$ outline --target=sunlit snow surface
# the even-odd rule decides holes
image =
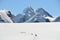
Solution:
[[[33,24],[31,23],[32,24],[28,23],[26,25],[26,23],[22,24],[0,24],[0,40],[60,40],[60,23],[36,23],[38,24],[34,23]],[[57,25],[56,26],[56,24],[57,24]]]

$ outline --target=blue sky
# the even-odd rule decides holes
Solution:
[[[12,14],[16,15],[20,13],[22,13],[22,12],[26,7],[30,6],[34,9],[40,8],[44,8],[47,12],[54,16],[60,16],[60,0],[0,0],[0,9],[6,9],[11,11],[12,13]]]

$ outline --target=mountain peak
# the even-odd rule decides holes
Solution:
[[[36,11],[36,13],[40,14],[41,16],[48,17],[46,16],[52,17],[49,13],[42,8],[38,8]]]
[[[44,9],[43,8],[39,8],[35,11],[39,12],[40,11],[44,11]]]
[[[34,9],[30,6],[28,7],[27,7],[22,11],[25,13],[27,13],[29,11],[34,11]]]
[[[0,12],[0,14],[6,14],[12,13],[10,11],[5,9],[1,9]],[[9,12],[10,13],[8,13],[8,12]]]
[[[25,8],[28,9],[32,9],[32,10],[34,9],[30,6],[29,6]]]

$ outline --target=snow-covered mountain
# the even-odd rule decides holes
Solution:
[[[35,22],[33,23],[38,22],[60,22],[60,16],[58,17],[54,17],[51,15],[46,11],[42,8],[39,8],[35,10],[31,7],[28,7],[24,9],[22,13],[18,14],[15,16],[8,10],[2,9],[4,10],[0,10],[0,23],[25,23],[30,22],[28,23],[32,22],[30,23]]]
[[[20,23],[21,21],[21,23],[25,21],[25,19],[23,18],[25,18],[23,14],[19,14],[15,16],[14,19],[15,24],[16,23]]]
[[[26,22],[28,20],[35,15],[34,10],[32,7],[28,7],[24,9],[23,12],[25,15],[24,14],[25,20]]]
[[[0,10],[0,22],[3,23],[13,23],[13,19],[12,21],[13,17],[13,16],[10,11],[3,9],[5,10]]]
[[[48,17],[46,16],[50,17],[54,17],[51,15],[46,11],[42,8],[38,8],[36,11],[36,13],[37,13],[39,14],[37,16]]]
[[[49,22],[51,21],[47,18],[46,17],[54,18],[52,17],[54,16],[52,16],[42,8],[39,8],[33,12],[35,13],[32,17],[31,15],[31,19],[30,17],[27,21],[24,22]],[[29,13],[28,12],[28,14],[29,14]],[[27,17],[28,17],[28,16],[27,15]]]
[[[60,16],[59,16],[55,18],[54,22],[60,22]]]

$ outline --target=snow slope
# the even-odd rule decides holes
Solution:
[[[31,23],[22,23],[18,24],[0,24],[0,40],[60,40],[60,23],[36,23],[38,24],[34,23],[33,24]]]
[[[44,18],[49,19],[52,23],[56,18],[57,17],[50,18],[52,17],[46,17]]]
[[[0,10],[0,18],[6,23],[13,23],[13,22],[9,16],[7,15],[9,14],[7,10]]]

